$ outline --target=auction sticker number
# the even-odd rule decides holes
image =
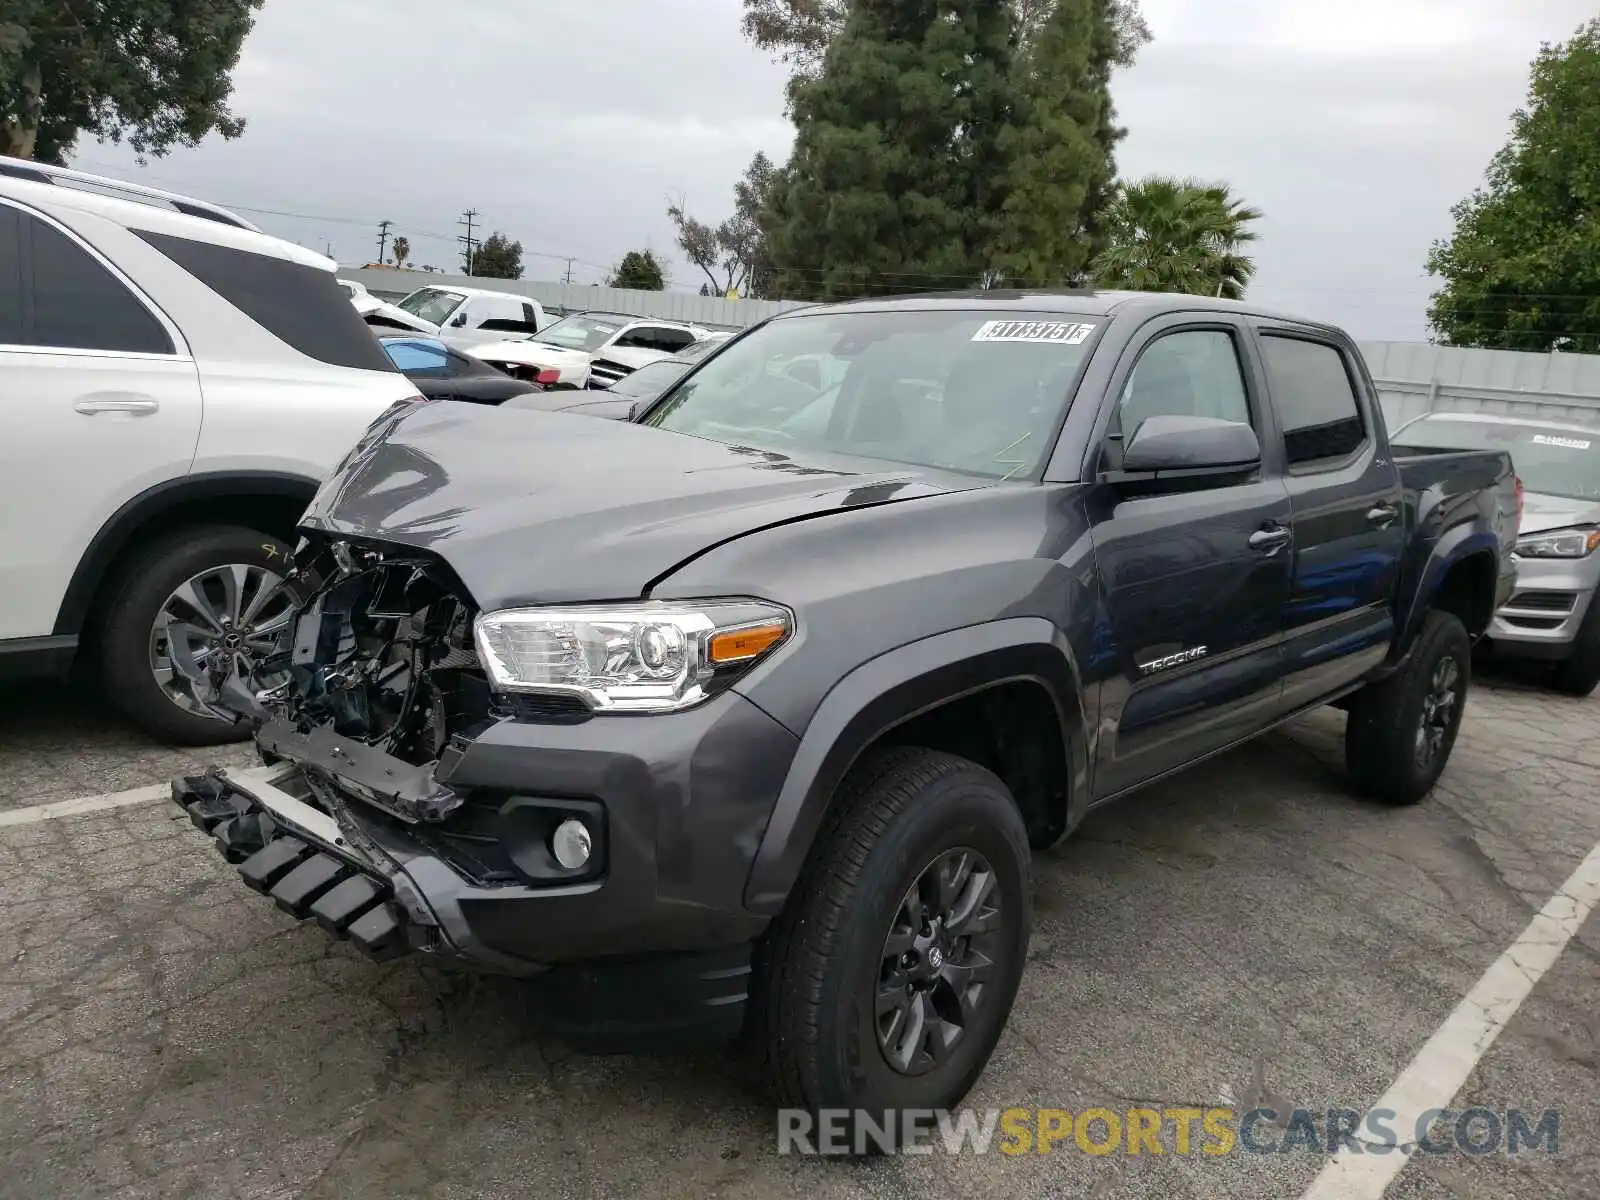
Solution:
[[[992,320],[984,323],[971,338],[972,342],[1037,342],[1077,345],[1082,343],[1095,331],[1096,325],[1070,322],[1003,320]]]

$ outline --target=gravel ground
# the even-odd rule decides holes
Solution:
[[[1067,1139],[1048,1154],[903,1157],[855,1163],[778,1156],[774,1114],[736,1064],[719,1052],[649,1058],[583,1057],[541,1033],[520,984],[447,976],[409,961],[379,967],[256,898],[170,805],[152,803],[0,828],[0,1178],[3,1197],[816,1197],[1298,1197],[1325,1161],[1314,1152],[1088,1156]],[[1292,1106],[1363,1109],[1374,1101],[1600,837],[1600,698],[1574,702],[1500,675],[1475,690],[1454,759],[1434,798],[1413,810],[1390,811],[1350,798],[1340,764],[1341,714],[1326,711],[1101,813],[1039,863],[1032,958],[1010,1027],[968,1107]],[[1418,1156],[1391,1187],[1390,1196],[1588,1199],[1600,1194],[1600,1016],[1600,922],[1578,934],[1471,1076],[1456,1106],[1561,1110],[1558,1153]],[[173,751],[140,740],[80,693],[0,692],[0,811],[147,785],[205,763],[249,765],[248,750]]]

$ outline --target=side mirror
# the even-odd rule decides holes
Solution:
[[[468,314],[463,311],[453,318],[450,323],[451,327],[465,327],[468,320]]]
[[[632,402],[627,411],[627,421],[632,422],[649,406],[649,400],[645,398],[641,398]]]
[[[1253,430],[1248,424],[1206,417],[1161,415],[1150,417],[1140,423],[1123,452],[1121,470],[1126,473],[1137,473],[1234,468],[1244,470],[1258,465],[1261,460],[1261,448]]]

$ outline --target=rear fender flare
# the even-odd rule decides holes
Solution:
[[[807,858],[837,788],[865,749],[890,730],[940,705],[1006,683],[1029,681],[1041,685],[1053,700],[1068,755],[1069,801],[1066,828],[1071,828],[1083,814],[1087,792],[1087,756],[1077,671],[1065,638],[1047,619],[1010,618],[940,634],[901,646],[854,669],[829,691],[805,730],[756,853],[745,890],[745,906],[752,912],[775,915],[782,907]]]
[[[1445,532],[1432,549],[1420,572],[1418,585],[1412,596],[1410,610],[1406,613],[1397,647],[1400,656],[1408,653],[1444,580],[1457,564],[1474,555],[1484,555],[1497,564],[1501,549],[1499,540],[1493,533],[1470,524],[1464,524]]]
[[[107,520],[80,558],[62,601],[53,631],[55,635],[79,635],[112,564],[140,531],[169,511],[190,503],[247,496],[291,500],[308,505],[319,485],[313,478],[271,471],[231,471],[193,474],[154,485],[127,501]]]

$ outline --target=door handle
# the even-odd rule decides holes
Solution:
[[[1292,533],[1290,529],[1282,527],[1260,529],[1250,535],[1248,541],[1251,548],[1265,553],[1270,556],[1289,543]]]
[[[1369,523],[1379,528],[1387,528],[1399,515],[1397,506],[1386,502],[1375,506],[1367,512],[1366,517]]]
[[[122,412],[137,416],[148,415],[158,412],[160,407],[159,401],[153,398],[98,398],[88,397],[77,401],[74,405],[75,412],[86,415],[95,415],[105,412]]]

